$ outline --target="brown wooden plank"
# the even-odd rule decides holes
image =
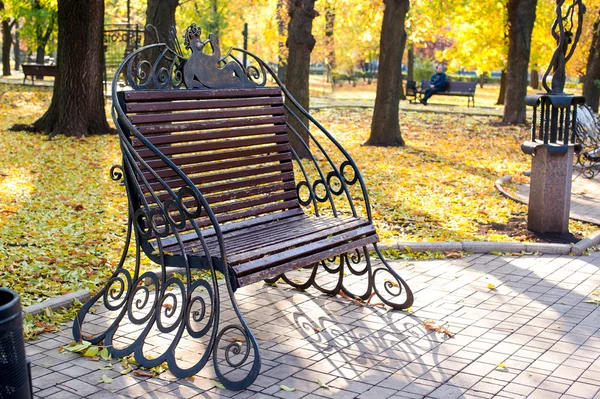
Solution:
[[[233,265],[258,257],[283,251],[299,245],[308,243],[320,238],[324,238],[334,234],[339,234],[349,230],[353,230],[362,226],[369,225],[368,221],[351,217],[342,219],[334,218],[324,218],[308,217],[304,215],[301,217],[293,217],[255,225],[223,234],[223,240],[225,244],[229,264]],[[186,252],[199,254],[204,251],[199,241],[186,243]],[[219,245],[216,236],[204,237],[210,252],[214,251]]]
[[[212,208],[216,204],[236,199],[239,200],[263,194],[267,194],[284,191],[288,193],[294,194],[293,188],[295,187],[294,182],[287,182],[282,183],[253,187],[249,189],[244,189],[225,192],[218,194],[205,196],[206,200]],[[195,207],[195,201],[191,199],[184,201],[184,205],[189,208]],[[150,204],[155,204],[154,198],[151,196],[146,196],[146,201]],[[169,195],[166,199],[172,198]]]
[[[201,193],[205,196],[210,193],[221,192],[247,187],[252,187],[263,184],[285,182],[291,182],[295,184],[293,180],[293,172],[286,172],[279,174],[260,177],[250,180],[244,180],[232,182],[222,183],[200,187]],[[158,197],[162,201],[173,198],[166,191],[159,193]]]
[[[155,136],[145,135],[148,140],[155,145],[188,143],[192,142],[214,140],[220,139],[271,134],[282,133],[287,133],[286,127],[281,125],[267,125],[269,126],[249,127],[243,127],[235,129],[219,130],[182,134],[155,135]],[[132,139],[133,147],[143,147],[146,145],[137,138]]]
[[[230,234],[251,228],[255,226],[261,227],[270,223],[286,220],[309,218],[304,213],[301,208],[297,207],[292,209],[276,213],[261,216],[254,218],[231,223],[221,226],[221,231],[223,235]],[[194,241],[198,239],[196,232],[186,233],[180,235],[183,242]],[[177,239],[169,237],[162,240],[162,244],[166,248],[177,243]],[[215,230],[212,228],[207,228],[202,231],[203,237],[208,238],[215,236]]]
[[[244,149],[239,149],[231,151],[213,152],[214,153],[190,155],[169,158],[178,166],[182,166],[188,164],[193,164],[230,159],[244,158],[251,156],[275,153],[289,153],[290,149],[289,143]],[[161,159],[150,159],[145,161],[151,168],[158,169],[167,166]]]
[[[249,128],[255,126],[279,124],[285,124],[285,116],[282,115],[278,116],[256,117],[229,119],[213,119],[206,121],[162,124],[144,125],[137,127],[138,131],[145,135],[152,135],[160,133],[167,133],[193,131],[197,131],[238,127],[242,127]],[[206,139],[211,139],[209,133],[205,134]],[[185,141],[187,137],[181,137],[181,141]],[[279,126],[279,131],[286,131],[280,129],[284,126]]]
[[[276,135],[261,137],[257,137],[249,139],[227,140],[212,142],[204,142],[184,145],[170,146],[166,147],[162,146],[157,149],[165,155],[183,154],[190,153],[223,150],[235,148],[255,146],[269,144],[277,144],[289,142],[287,135],[281,135]],[[148,157],[156,156],[152,150],[144,148],[139,150],[138,149],[138,154],[145,159]]]
[[[198,99],[229,98],[251,97],[258,96],[281,96],[281,89],[278,87],[261,87],[257,88],[214,89],[165,90],[146,90],[128,91],[124,92],[124,97],[126,101],[149,101],[164,100],[168,101]]]
[[[194,176],[188,176],[192,183],[198,186],[202,187],[203,184],[208,183],[234,179],[252,180],[253,177],[276,172],[287,172],[292,170],[293,166],[290,162],[285,163],[251,168],[229,172],[216,173],[208,175]],[[164,183],[168,185],[172,189],[182,187],[186,185],[183,180],[177,177],[177,178],[164,179]],[[151,181],[149,186],[155,191],[160,191],[165,189],[161,182]]]
[[[219,100],[193,100],[182,102],[174,102],[167,100],[152,102],[126,103],[126,113],[151,112],[180,111],[204,109],[235,108],[254,106],[275,105],[281,105],[283,101],[281,97],[253,97],[251,98],[239,98]]]
[[[206,163],[183,166],[179,169],[189,176],[199,173],[205,173],[250,166],[264,165],[279,162],[291,161],[291,154],[287,153],[281,153],[264,156],[233,160],[211,163]],[[177,175],[176,171],[170,168],[166,168],[162,169],[154,169],[154,172],[158,174],[163,179]],[[144,172],[144,176],[148,179],[154,178],[154,175],[149,172]]]
[[[363,237],[375,234],[374,226],[370,225],[358,229],[315,241],[303,246],[294,248],[245,263],[233,267],[237,276],[243,276],[252,273],[283,263],[293,260],[295,258],[302,258],[314,252],[318,252],[353,241],[363,238]]]
[[[283,273],[303,267],[311,266],[323,260],[346,253],[370,244],[376,243],[378,240],[377,234],[352,241],[309,255],[295,259],[292,261],[277,265],[249,274],[237,277],[238,285],[241,287],[258,282],[267,278],[273,278]]]
[[[207,110],[199,112],[160,113],[129,115],[129,120],[135,125],[151,123],[180,122],[187,121],[217,119],[255,116],[278,115],[284,114],[284,107],[278,106],[270,106],[268,107],[234,109],[216,110]]]
[[[228,261],[230,265],[234,265],[246,262],[262,257],[266,254],[272,255],[276,253],[285,251],[297,246],[305,245],[322,238],[345,233],[352,230],[353,231],[369,224],[368,221],[360,220],[356,220],[349,223],[337,224],[326,223],[318,227],[313,227],[308,225],[303,229],[299,229],[284,236],[282,231],[280,237],[275,237],[271,234],[278,232],[274,230],[268,230],[269,236],[263,238],[259,236],[252,237],[255,245],[251,245],[247,243],[237,251],[228,252]],[[227,249],[230,245],[235,247],[235,243],[226,241],[225,240]]]

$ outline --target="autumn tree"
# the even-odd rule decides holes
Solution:
[[[600,10],[596,16],[596,20],[593,24],[592,40],[589,52],[585,78],[583,88],[583,95],[586,99],[586,103],[597,113],[599,108],[600,88]]]
[[[313,19],[318,15],[314,8],[314,0],[293,0],[288,3],[288,12],[290,19],[288,26],[288,37],[286,43],[288,50],[287,72],[286,87],[298,103],[306,110],[309,106],[309,80],[310,56],[316,42],[312,32]],[[288,98],[285,103],[300,117],[300,121],[290,118],[290,125],[302,138],[309,145],[309,134],[302,125],[308,127],[308,118],[299,113]],[[308,152],[298,137],[290,132],[290,143],[298,155],[303,158],[308,156]]]
[[[401,69],[402,57],[406,40],[406,33],[404,28],[406,15],[409,9],[409,0],[384,0],[385,7],[381,32],[379,66],[375,105],[372,122],[370,136],[366,144],[382,146],[401,146],[405,144],[400,132],[399,119],[399,104],[401,93]]]
[[[146,26],[150,25],[154,27],[154,29],[148,27],[145,31],[144,40],[144,45],[148,45],[160,42],[168,42],[171,27],[175,26],[175,16],[176,10],[179,4],[179,0],[148,0],[146,15]]]
[[[12,39],[11,31],[17,20],[6,15],[6,11],[4,2],[0,0],[0,11],[2,30],[2,54],[3,72],[3,76],[7,76],[11,75],[10,54]]]
[[[104,106],[102,56],[103,58],[103,28],[104,6],[103,0],[59,0],[57,17],[58,25],[57,72],[51,103],[45,114],[33,124],[33,131],[48,133],[52,136],[59,134],[80,137],[87,135],[107,133],[110,131],[106,118]]]
[[[508,18],[509,46],[507,68],[507,79],[503,123],[510,124],[525,123],[526,113],[525,97],[527,93],[528,79],[528,70],[531,48],[531,41],[532,33],[536,16],[536,8],[537,0],[508,0]]]

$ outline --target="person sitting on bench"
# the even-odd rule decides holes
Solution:
[[[436,73],[432,75],[430,79],[429,86],[424,92],[424,96],[420,101],[423,105],[427,105],[427,100],[434,94],[445,90],[446,86],[446,74],[443,72],[444,68],[443,64],[438,64],[436,68]]]

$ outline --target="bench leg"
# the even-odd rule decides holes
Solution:
[[[380,261],[375,265],[371,261],[367,247],[322,262],[313,266],[309,277],[303,283],[284,274],[265,281],[272,284],[280,279],[296,289],[303,290],[313,287],[328,295],[339,295],[353,299],[362,304],[367,303],[372,303],[375,296],[386,305],[398,310],[410,308],[414,301],[413,293],[409,286],[387,262],[375,243],[374,250]],[[353,292],[347,285],[348,276],[354,276],[366,280],[367,284],[362,293]],[[328,281],[327,287],[319,282],[318,272],[322,269],[328,274],[335,275],[337,280],[332,282]]]

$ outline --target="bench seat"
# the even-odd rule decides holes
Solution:
[[[237,286],[244,286],[262,280],[275,274],[279,274],[302,267],[310,266],[323,259],[330,258],[370,244],[376,243],[378,239],[374,226],[366,220],[352,217],[342,218],[310,217],[298,209],[273,215],[260,217],[246,221],[229,224],[222,231],[227,257],[227,261],[236,278]],[[194,233],[181,238],[185,245],[185,251],[195,257],[202,258],[205,251]],[[206,244],[211,254],[218,253],[219,242],[214,232],[205,232],[204,236]],[[164,250],[176,256],[183,253],[181,246],[176,243],[164,246]]]

